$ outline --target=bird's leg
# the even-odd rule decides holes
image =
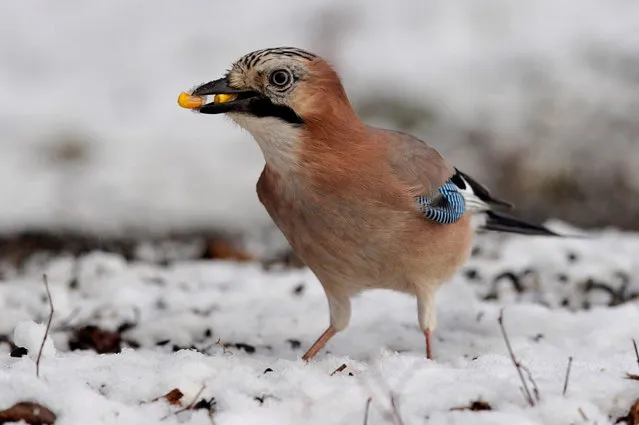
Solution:
[[[428,359],[432,359],[432,348],[431,333],[435,330],[436,324],[435,297],[435,290],[428,288],[430,289],[417,294],[418,312],[418,318],[420,327],[425,336],[426,350],[426,356]]]
[[[325,345],[337,332],[337,331],[331,324],[302,357],[303,361],[307,361],[315,356]]]
[[[427,328],[424,332],[425,337],[426,349],[426,355],[427,359],[432,359],[431,339],[431,330]]]
[[[350,300],[347,296],[336,296],[327,290],[327,285],[324,286],[329,306],[330,314],[330,325],[302,357],[303,361],[307,361],[315,356],[336,333],[346,328],[350,320],[351,311]]]

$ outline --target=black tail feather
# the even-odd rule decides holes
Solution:
[[[486,230],[530,235],[557,236],[562,236],[542,226],[529,223],[505,214],[492,211],[486,211],[487,217],[486,223],[481,227]]]
[[[468,183],[473,192],[479,199],[488,204],[507,208],[508,209],[513,209],[513,205],[505,201],[495,197],[489,192],[487,188],[483,186],[469,175],[464,173],[457,169],[455,169],[457,173],[450,178],[458,187],[465,188],[465,184],[464,181]]]

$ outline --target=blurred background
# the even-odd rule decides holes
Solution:
[[[460,167],[518,206],[520,215],[533,220],[558,219],[583,228],[613,227],[639,230],[639,3],[627,0],[405,0],[401,2],[360,0],[340,1],[232,1],[112,0],[105,2],[28,0],[1,2],[0,16],[0,233],[9,239],[17,235],[63,235],[101,240],[186,234],[264,235],[272,227],[255,194],[255,184],[264,162],[251,136],[220,116],[199,116],[176,106],[177,93],[222,75],[232,62],[251,50],[286,45],[308,49],[325,57],[336,67],[358,112],[370,124],[407,131],[431,143]]]

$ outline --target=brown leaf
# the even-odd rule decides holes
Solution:
[[[245,261],[249,261],[253,260],[253,257],[247,253],[238,249],[238,248],[232,246],[229,242],[225,241],[218,240],[216,241],[212,241],[207,244],[207,252],[208,258],[217,259],[238,261],[242,262]]]
[[[628,425],[638,425],[639,423],[639,398],[631,407],[627,417],[627,421]]]
[[[618,418],[615,423],[626,422],[627,425],[639,425],[639,399],[637,399],[630,408],[628,413],[626,416]]]
[[[184,395],[178,388],[174,388],[163,396],[155,398],[151,401],[157,401],[161,399],[166,399],[170,404],[175,405],[181,405],[180,401]]]
[[[72,350],[93,350],[99,354],[112,353],[119,353],[121,350],[121,336],[119,332],[116,332],[104,330],[92,325],[89,325],[75,330],[69,342],[69,348]]]
[[[31,402],[20,402],[7,409],[0,412],[0,424],[2,424],[23,421],[32,425],[46,425],[53,424],[56,419],[56,415],[44,406]]]
[[[476,400],[471,402],[468,406],[464,406],[454,407],[449,410],[454,411],[462,411],[466,410],[475,411],[488,411],[493,410],[492,406],[488,402],[480,400]]]

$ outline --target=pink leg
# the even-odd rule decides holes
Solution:
[[[428,359],[432,359],[431,337],[431,332],[429,328],[424,331],[426,346],[426,356]]]
[[[331,324],[326,330],[316,341],[310,348],[302,357],[303,361],[307,361],[315,356],[325,345],[337,332],[335,328]]]

